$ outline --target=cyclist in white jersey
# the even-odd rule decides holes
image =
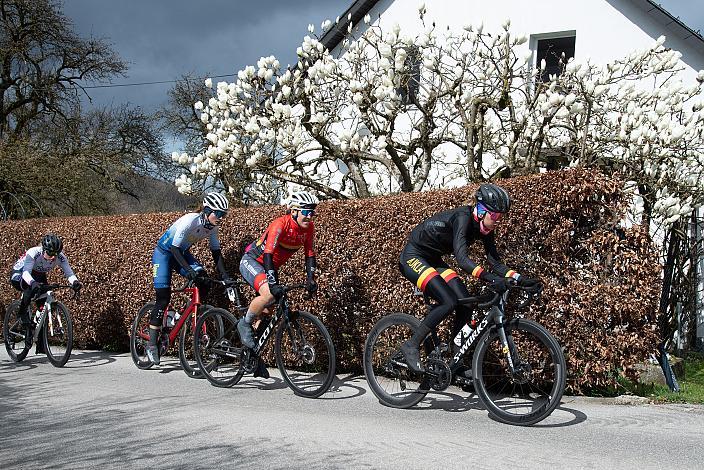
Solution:
[[[183,276],[197,284],[201,291],[201,296],[206,297],[209,284],[198,280],[206,274],[202,265],[194,258],[189,249],[196,242],[208,238],[214,262],[222,280],[226,281],[230,279],[225,267],[224,260],[221,253],[218,230],[221,220],[227,213],[229,204],[225,196],[219,193],[211,192],[204,197],[202,211],[184,215],[174,222],[160,238],[154,251],[152,262],[153,281],[156,294],[156,301],[150,317],[149,343],[147,349],[147,355],[154,364],[158,365],[160,361],[157,343],[163,320],[163,316],[171,298],[171,280],[173,271],[177,271]]]
[[[68,263],[68,259],[63,252],[63,242],[59,237],[53,234],[47,234],[42,240],[41,244],[27,250],[14,264],[10,279],[11,286],[22,293],[20,305],[17,315],[25,328],[31,329],[32,325],[29,313],[29,306],[32,298],[41,292],[42,284],[47,284],[47,273],[58,265],[61,269],[74,290],[80,290],[82,285]]]

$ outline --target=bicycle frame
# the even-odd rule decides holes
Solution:
[[[501,343],[504,347],[504,351],[507,352],[508,344],[503,326],[504,316],[504,305],[506,294],[501,295],[500,307],[495,305],[490,309],[476,328],[462,343],[458,352],[454,355],[450,364],[450,369],[454,375],[460,365],[460,362],[470,349],[477,341],[487,327],[491,324],[497,325],[499,329],[499,335],[501,338]],[[509,357],[511,368],[513,371],[513,363]]]
[[[477,304],[482,307],[491,305],[490,309],[482,320],[472,332],[462,343],[459,350],[453,357],[449,365],[450,371],[454,375],[460,367],[462,359],[475,344],[489,326],[493,325],[497,326],[499,337],[511,371],[514,372],[514,365],[509,343],[503,326],[505,313],[504,309],[508,296],[508,291],[500,294],[497,293],[491,301],[484,303],[477,303],[477,297],[472,297],[457,300],[459,304],[464,305]],[[433,332],[431,336],[433,341],[437,340],[436,332]],[[426,304],[430,305],[429,303],[426,297]]]
[[[177,323],[171,329],[168,336],[169,344],[173,344],[177,338],[182,328],[189,319],[191,319],[191,327],[193,332],[195,332],[197,321],[198,308],[202,306],[200,296],[200,291],[197,285],[188,285],[175,291],[177,293],[189,293],[191,297],[186,307],[180,311],[180,317]],[[232,286],[232,296],[231,300],[235,301],[240,309],[240,295],[237,289]],[[138,331],[139,337],[147,341],[149,340],[149,335]],[[168,311],[172,306],[170,302],[164,312],[164,319]],[[203,325],[203,331],[205,334],[205,325]],[[239,283],[234,284],[239,286]]]
[[[192,327],[195,332],[197,312],[198,307],[201,306],[199,289],[196,285],[191,287],[185,287],[174,292],[185,292],[191,295],[189,302],[185,309],[180,311],[180,317],[177,323],[171,329],[168,336],[170,345],[177,339],[181,329],[189,318],[192,319]],[[146,341],[149,341],[149,335],[140,331],[138,333],[139,337]],[[164,311],[164,315],[166,315],[171,305],[170,303]]]
[[[197,314],[198,309],[201,305],[199,288],[196,286],[191,287],[185,287],[182,291],[191,294],[191,298],[186,308],[182,311],[181,316],[178,321],[169,333],[169,342],[173,343],[179,335],[181,329],[190,317],[192,324],[192,331],[195,331],[196,326]],[[171,305],[169,304],[165,313],[165,315]]]
[[[56,301],[56,297],[54,295],[53,289],[58,288],[70,288],[71,286],[54,285],[52,289],[48,290],[33,300],[35,305],[40,301],[44,301],[43,305],[40,311],[40,316],[33,334],[33,340],[35,343],[38,341],[39,335],[48,317],[48,323],[49,333],[52,337],[54,334],[54,326],[53,317],[50,315],[52,306]],[[60,317],[57,317],[58,325],[59,328],[64,328]]]
[[[264,349],[275,327],[280,319],[283,318],[287,321],[289,320],[290,310],[287,295],[287,290],[285,290],[285,295],[277,302],[277,307],[264,331],[259,336],[258,343],[253,351],[254,355],[259,356],[260,352]],[[289,290],[300,287],[302,286],[295,286],[288,289]]]

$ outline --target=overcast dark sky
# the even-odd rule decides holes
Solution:
[[[295,51],[307,31],[307,25],[313,22],[318,32],[323,19],[333,19],[344,12],[353,0],[266,0],[254,1],[232,0],[65,0],[64,12],[73,22],[78,35],[106,38],[130,67],[126,77],[114,79],[114,84],[177,79],[185,73],[220,75],[235,72],[250,64],[255,64],[260,56],[274,55],[284,64],[295,62]],[[94,104],[103,105],[128,102],[140,105],[149,112],[164,103],[170,84],[91,89]],[[704,0],[660,0],[663,6],[694,29],[704,30]],[[421,1],[399,0],[417,5]]]
[[[309,22],[315,24],[318,32],[322,21],[342,14],[352,2],[348,0],[269,0],[253,1],[231,0],[64,0],[64,13],[73,21],[76,32],[82,36],[103,37],[113,44],[113,48],[129,65],[128,76],[115,78],[114,83],[127,83],[176,79],[189,72],[199,75],[234,74],[247,65],[254,64],[262,56],[275,55],[284,65],[295,62],[295,51],[306,34]],[[163,84],[89,90],[94,103],[98,105],[129,102],[151,110],[164,103],[170,84]]]

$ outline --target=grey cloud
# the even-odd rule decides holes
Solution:
[[[105,0],[69,0],[64,5],[64,13],[73,21],[75,29],[80,35],[106,38],[130,66],[127,78],[115,79],[116,83],[154,81],[176,79],[185,73],[206,74],[233,73],[263,56],[274,55],[284,64],[295,61],[295,51],[305,34],[308,23],[314,23],[318,29],[322,20],[340,15],[351,4],[351,0],[268,1],[264,2],[159,0],[133,0],[117,2]],[[117,104],[128,101],[151,110],[164,102],[169,85],[153,85],[147,86],[90,90],[95,105]]]

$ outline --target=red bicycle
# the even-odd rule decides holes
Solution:
[[[180,363],[185,373],[191,377],[200,377],[201,373],[198,367],[194,354],[194,334],[198,318],[207,311],[215,311],[221,313],[230,313],[226,310],[201,303],[199,287],[190,281],[183,288],[173,291],[179,293],[184,292],[192,297],[183,310],[177,312],[170,303],[165,310],[161,333],[158,341],[160,356],[163,356],[178,337],[178,354]],[[141,369],[148,369],[154,365],[146,355],[146,350],[149,340],[149,324],[150,316],[155,304],[151,302],[145,305],[139,310],[131,328],[130,341],[131,356],[136,366]],[[229,300],[240,305],[240,295],[237,288],[242,282],[232,280],[227,281],[205,278],[208,283],[225,286]],[[218,337],[219,331],[205,331],[206,325],[202,325],[204,331],[198,336],[199,340],[207,345],[211,337]],[[211,324],[207,328],[217,328],[220,332],[223,325]]]

